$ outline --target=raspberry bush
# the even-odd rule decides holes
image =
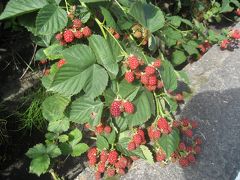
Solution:
[[[16,17],[18,22],[31,32],[33,41],[39,46],[35,60],[44,63],[44,75],[42,79],[42,84],[48,92],[52,92],[52,96],[46,98],[42,105],[42,114],[49,122],[45,142],[37,145],[30,149],[26,154],[31,159],[30,172],[40,175],[49,171],[54,165],[54,158],[61,156],[79,156],[86,152],[89,164],[96,172],[96,179],[125,174],[134,160],[141,158],[146,160],[150,163],[157,162],[165,164],[179,160],[179,164],[184,167],[196,162],[196,154],[200,153],[202,141],[200,137],[196,137],[192,132],[199,124],[186,118],[179,120],[174,119],[179,104],[183,103],[189,93],[177,91],[178,81],[188,83],[188,79],[184,71],[177,71],[182,64],[196,60],[208,50],[213,43],[222,42],[221,47],[225,49],[228,45],[225,34],[216,35],[212,30],[206,31],[207,27],[193,18],[189,20],[175,14],[171,14],[159,4],[155,4],[145,1],[135,1],[83,0],[77,1],[71,0],[10,0],[0,18],[1,19]],[[80,142],[83,137],[94,140],[93,144],[87,144]],[[231,41],[239,38],[239,32],[233,32],[230,37]],[[239,8],[235,12],[238,16]],[[234,6],[238,6],[235,0]]]

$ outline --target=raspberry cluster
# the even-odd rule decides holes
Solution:
[[[195,121],[191,121],[188,119],[185,118],[180,121],[176,121],[175,124],[175,126],[179,128],[182,134],[188,138],[190,138],[191,139],[187,141],[187,143],[183,141],[179,143],[178,150],[179,151],[174,153],[175,158],[177,158],[179,159],[179,163],[182,167],[186,167],[190,165],[191,163],[195,163],[196,161],[195,155],[200,153],[201,152],[201,148],[200,146],[202,143],[202,139],[199,137],[194,137],[193,139],[193,133],[192,129],[194,129],[198,127],[198,123]],[[192,142],[191,144],[189,143]]]
[[[235,30],[230,31],[228,35],[228,39],[225,39],[221,41],[220,46],[221,50],[225,50],[226,49],[232,51],[235,49],[239,48],[240,42],[240,30],[235,29]]]
[[[133,151],[134,150],[142,144],[146,144],[146,141],[144,131],[142,129],[138,129],[136,133],[134,134],[132,139],[128,144],[128,149],[129,151]]]
[[[150,139],[150,140],[154,141],[160,138],[161,134],[167,134],[171,133],[172,129],[171,125],[170,124],[167,120],[167,119],[162,117],[160,118],[148,128],[148,135]]]
[[[106,150],[98,151],[96,147],[91,147],[93,148],[90,148],[87,154],[88,160],[89,165],[95,167],[96,169],[95,177],[97,180],[101,178],[103,176],[111,177],[117,175],[115,174],[124,175],[126,172],[130,167],[132,163],[132,160],[123,155],[119,154],[116,150],[112,150],[108,151]]]
[[[74,41],[74,39],[77,39],[86,38],[90,36],[91,36],[92,32],[90,28],[87,26],[83,27],[83,25],[80,19],[74,19],[72,20],[72,24],[68,29],[67,27],[64,31],[57,34],[56,33],[55,39],[59,41],[61,45],[65,45]]]
[[[128,114],[133,114],[135,109],[133,103],[129,101],[121,100],[114,100],[110,106],[110,112],[113,117],[118,117],[120,116],[122,112],[124,112]]]
[[[136,56],[134,55],[130,55],[125,62],[126,65],[128,69],[126,73],[125,74],[125,79],[128,83],[132,83],[136,80],[140,80],[141,83],[150,91],[154,91],[163,87],[163,83],[160,79],[159,73],[156,68],[160,68],[161,64],[161,60],[159,59],[157,59],[151,64],[146,65],[145,63]]]

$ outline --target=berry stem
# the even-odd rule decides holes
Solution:
[[[103,27],[103,23],[101,22],[96,18],[93,19],[97,22],[97,23],[100,28],[101,31],[105,39],[106,39],[107,36],[105,32]]]
[[[65,0],[65,5],[67,12],[68,13],[69,13],[68,4],[67,0]]]

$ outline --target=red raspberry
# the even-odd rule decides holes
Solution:
[[[159,129],[166,129],[167,130],[169,126],[168,121],[164,118],[159,118],[157,122],[157,125]]]
[[[155,91],[156,90],[156,86],[154,85],[155,86],[147,85],[146,88],[150,91]]]
[[[64,35],[63,33],[64,41],[67,43],[71,43],[74,39],[74,33],[70,30],[65,30]]]
[[[157,83],[157,78],[154,74],[153,76],[149,76],[149,79],[148,84],[151,86],[155,86]]]
[[[157,83],[157,88],[160,89],[164,87],[163,81],[158,80]]]
[[[77,30],[74,34],[75,38],[80,39],[83,37],[83,33],[79,30]]]
[[[153,66],[147,66],[145,69],[145,73],[148,75],[152,75],[155,74],[156,70]]]
[[[88,162],[89,164],[89,166],[94,166],[96,164],[97,160],[96,158],[90,158]]]
[[[110,151],[108,156],[108,160],[110,164],[114,164],[117,160],[118,158],[118,154],[116,150],[111,150],[113,151]]]
[[[127,157],[126,159],[123,155],[119,160],[118,163],[119,161],[119,167],[124,169],[125,168],[127,167],[128,162]]]
[[[73,22],[73,27],[79,29],[77,28],[81,28],[82,24],[81,20],[79,19],[74,19]]]
[[[178,128],[181,124],[181,122],[176,120],[174,121],[173,122],[173,127]]]
[[[86,123],[85,126],[86,129],[89,129],[91,127],[89,123]]]
[[[194,129],[198,127],[198,122],[196,121],[191,121],[191,127]]]
[[[194,138],[196,139],[194,140],[196,145],[201,145],[202,143],[202,139],[200,137],[196,137],[198,138]]]
[[[145,138],[145,134],[143,130],[142,129],[138,129],[137,131],[137,135],[138,134],[142,137],[143,141]]]
[[[222,41],[220,45],[220,47],[222,50],[227,48],[228,44],[230,43],[229,40],[226,39]]]
[[[159,162],[165,160],[166,156],[167,155],[163,152],[159,152],[155,154],[157,155],[155,157],[157,162]]]
[[[109,126],[105,126],[104,128],[104,132],[108,134],[110,134],[112,130],[113,129]]]
[[[98,134],[101,134],[104,130],[104,126],[103,125],[99,125],[95,128],[95,132]]]
[[[187,152],[192,152],[193,151],[193,147],[191,146],[187,146],[186,149]]]
[[[196,162],[196,160],[195,156],[191,153],[186,156],[188,157],[186,157],[189,162],[192,163]]]
[[[234,30],[230,33],[230,37],[234,39],[240,39],[240,30],[234,29],[236,30]]]
[[[93,147],[89,149],[87,155],[90,160],[93,156],[94,157],[96,158],[97,154],[97,148],[95,147]]]
[[[155,139],[159,139],[161,135],[161,131],[159,130],[155,130],[153,133],[153,138]]]
[[[179,145],[179,150],[184,151],[186,150],[186,146],[184,142],[180,142]]]
[[[136,133],[133,137],[133,142],[137,145],[135,146],[139,146],[142,142],[142,138],[141,135],[137,134]]]
[[[194,147],[194,151],[197,155],[198,154],[201,152],[201,147],[197,145]]]
[[[118,39],[120,38],[120,34],[119,33],[115,33],[114,36],[117,40]]]
[[[193,134],[192,130],[190,129],[186,129],[188,130],[183,131],[184,135],[185,135],[190,138],[192,138]]]
[[[130,158],[134,161],[139,159],[139,157],[137,156],[130,156]]]
[[[101,173],[97,171],[96,173],[95,171],[95,180],[100,180],[101,178]]]
[[[189,120],[185,118],[186,119],[182,119],[182,124],[184,127],[188,127],[190,123],[190,121]]]
[[[84,37],[87,37],[91,36],[92,33],[90,28],[87,26],[83,28],[82,27],[82,32]]]
[[[189,164],[189,162],[187,158],[183,157],[179,159],[179,164],[183,167],[187,167]]]
[[[108,154],[104,149],[100,154],[100,161],[102,162],[106,162],[108,158]]]
[[[135,113],[134,112],[135,108],[134,107],[133,103],[132,103],[128,101],[127,101],[123,103],[124,111],[129,114]]]
[[[48,76],[50,73],[50,69],[45,69],[43,72],[44,76]]]
[[[128,83],[132,83],[134,80],[135,79],[134,74],[132,71],[129,71],[125,73],[125,79]]]
[[[148,135],[151,140],[154,139],[154,131],[152,126],[151,125],[148,129]]]
[[[120,168],[119,170],[118,168],[118,174],[123,175],[125,174],[125,170]]]
[[[63,59],[62,59],[58,61],[57,66],[59,68],[60,68],[67,62]]]
[[[153,65],[155,68],[159,68],[161,65],[161,60],[160,59],[156,59],[153,64]]]
[[[47,60],[40,60],[39,63],[40,64],[42,65],[47,64]]]
[[[137,57],[133,55],[132,55],[130,56],[129,56],[127,60],[128,62],[129,68],[132,70],[134,70],[138,68],[140,64],[139,65],[139,61]]]
[[[109,177],[113,177],[115,174],[115,169],[110,167],[107,169],[107,174]]]
[[[68,43],[64,40],[60,40],[60,45],[64,46],[65,45]]]
[[[116,100],[111,104],[110,108],[110,112],[113,117],[117,117],[121,115],[121,106],[122,102],[117,100]]]
[[[103,173],[105,172],[105,163],[101,162],[99,163],[98,164],[98,172]]]
[[[175,95],[176,102],[177,101],[183,101],[184,99],[183,95],[179,93]]]
[[[57,33],[59,34],[56,34],[55,38],[57,38],[55,39],[59,41],[63,39],[63,37],[62,33]]]
[[[136,149],[136,146],[134,142],[129,142],[128,145],[128,150],[131,151]]]
[[[141,83],[145,85],[148,85],[149,80],[149,76],[146,74],[142,74],[141,77]]]
[[[237,16],[240,16],[240,8],[238,8],[235,12]]]

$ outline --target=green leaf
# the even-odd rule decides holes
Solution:
[[[63,155],[68,155],[72,153],[72,146],[69,144],[65,142],[60,144],[59,143],[59,147]]]
[[[79,98],[74,101],[73,102],[70,108],[70,117],[69,117],[71,121],[82,124],[91,121],[89,120],[93,120],[93,124],[90,125],[94,126],[98,125],[101,119],[103,108],[103,104],[101,101],[97,100],[95,101],[90,98],[86,97],[82,97],[80,98]]]
[[[48,127],[48,131],[56,133],[61,133],[67,131],[69,129],[70,123],[67,119],[62,119],[64,120],[58,120],[49,122]]]
[[[87,96],[94,98],[102,94],[104,90],[105,90],[108,83],[108,75],[104,68],[103,68],[99,65],[96,64],[92,66],[90,76],[86,83],[86,88],[85,86],[84,90]]]
[[[53,34],[57,32],[62,30],[67,24],[67,20],[68,20],[66,11],[61,8],[60,7],[55,5],[49,4],[41,9],[38,14],[36,20],[36,26],[38,34],[42,35]]]
[[[46,173],[50,164],[50,159],[48,155],[46,154],[43,155],[33,159],[30,164],[30,173],[34,173],[38,175],[39,177],[42,174]]]
[[[158,30],[164,26],[164,22],[165,22],[163,13],[162,12],[158,7],[151,4],[140,2],[142,1],[137,1],[136,3],[132,4],[132,5],[129,12],[137,21],[145,27],[151,31],[149,32],[154,32]]]
[[[96,61],[96,57],[95,57],[93,52],[90,47],[87,46],[82,44],[77,44],[79,45],[74,45],[69,48],[65,49],[63,52],[64,59],[66,59],[69,64],[73,64],[78,67],[79,67],[80,70],[83,70],[94,64]]]
[[[153,164],[154,163],[153,156],[151,152],[147,146],[141,145],[140,144],[140,149],[141,149],[148,163]]]
[[[47,57],[47,59],[53,60],[58,59],[62,59],[63,57],[62,52],[63,50],[63,46],[59,44],[54,44],[50,46],[45,49],[44,48],[44,52]]]
[[[122,80],[119,84],[119,95],[124,99],[125,99],[132,94],[135,90],[139,90],[139,86],[129,83],[124,79],[125,80]]]
[[[178,27],[182,24],[181,23],[182,18],[179,16],[171,16],[170,18],[169,16],[170,22],[170,23],[176,27]]]
[[[42,111],[43,117],[50,121],[53,121],[61,119],[64,115],[64,113],[65,109],[69,102],[70,101],[69,98],[64,97],[59,95],[60,94],[56,94],[52,96],[46,98],[42,104]]]
[[[78,144],[74,146],[73,145],[71,156],[76,157],[81,155],[87,151],[89,147],[87,144],[83,143],[80,143]]]
[[[170,134],[164,135],[162,135],[160,139],[158,141],[159,144],[166,154],[166,155],[168,159],[171,155],[177,148],[179,144],[180,139],[179,134],[179,132],[177,130],[173,129],[173,130]]]
[[[195,54],[199,54],[199,51],[193,46],[191,45],[193,44],[182,44],[182,45],[185,50],[185,52],[186,50],[189,55]],[[186,56],[185,59],[186,61]]]
[[[172,62],[174,66],[180,65],[181,64],[186,61],[186,57],[187,58],[184,52],[179,50],[175,50],[172,55]]]
[[[98,149],[101,150],[110,148],[109,147],[109,146],[108,142],[106,138],[100,135],[98,136],[97,137],[96,144]]]
[[[118,130],[121,132],[126,130],[128,126],[128,121],[126,117],[119,117],[117,118],[116,118],[112,121],[114,121],[114,125],[118,128],[116,129],[120,129]]]
[[[113,36],[109,34],[107,37],[107,41],[111,50],[111,51],[113,55],[113,57],[117,58],[116,59],[116,62],[120,62],[123,58],[124,57],[123,54],[122,50],[120,46],[121,46],[118,42],[117,44],[118,40],[116,40]]]
[[[82,2],[86,3],[90,3],[103,2],[110,2],[110,0],[79,0]]]
[[[183,39],[181,38],[183,38],[181,33],[175,30],[170,27],[166,27],[168,28],[164,29],[164,31],[163,31],[165,35],[165,41],[167,45],[168,46],[170,47],[176,44],[178,40],[179,41]]]
[[[190,82],[189,77],[188,79],[188,75],[185,71],[181,70],[182,71],[175,71],[179,79],[186,83],[187,84],[191,83]]]
[[[74,146],[81,141],[82,137],[82,134],[80,130],[76,128],[70,132],[69,135],[69,144],[73,146]]]
[[[43,50],[45,49],[43,48],[42,48],[38,50],[35,55],[35,59],[33,60],[37,61],[39,60],[43,60],[47,59],[47,58]]]
[[[62,142],[67,142],[69,138],[68,135],[64,134],[62,135],[61,135],[58,137],[59,141],[59,142],[64,143]]]
[[[6,6],[6,7],[0,17],[0,21],[1,20],[15,16],[17,16],[31,12],[35,11],[42,8],[49,3],[45,0],[40,0],[36,1],[30,0],[10,0]]]
[[[36,158],[46,153],[46,147],[41,143],[42,144],[38,144],[28,150],[26,154],[28,157],[34,159],[32,158]]]
[[[54,144],[51,144],[47,145],[47,150],[46,148],[47,153],[51,158],[55,158],[61,155],[61,151],[58,147],[58,146]]]
[[[19,23],[23,26],[30,32],[35,35],[37,34],[36,29],[35,23],[37,14],[36,12],[31,12],[33,13],[30,13],[22,15],[19,17],[18,18]]]
[[[117,30],[117,26],[115,21],[110,12],[105,8],[101,6],[100,8],[101,12],[104,17],[104,19],[106,22],[107,27],[110,27],[115,29],[116,30]]]
[[[105,67],[108,71],[110,73],[114,76],[116,76],[119,70],[119,68],[117,62],[117,57],[114,56],[114,50],[112,49],[111,48],[108,42],[104,38],[99,35],[92,35],[89,39],[88,37],[90,47],[92,48],[97,58],[97,61]]]
[[[172,113],[176,111],[178,106],[177,102],[175,101],[177,100],[174,100],[168,96],[165,96],[164,98],[169,106],[169,108]]]
[[[151,117],[151,106],[149,101],[153,101],[153,99],[149,99],[149,98],[145,90],[141,91],[140,91],[138,95],[133,102],[133,103],[135,107],[135,111],[132,115],[128,115],[127,117],[128,125],[131,127],[143,124],[144,123]]]
[[[161,77],[163,81],[165,89],[167,90],[171,90],[172,91],[176,89],[177,87],[177,77],[176,75],[173,67],[169,61],[162,61],[162,64],[160,70]]]
[[[116,133],[113,127],[112,130],[110,134],[105,133],[104,137],[106,138],[109,144],[114,144],[116,139]]]

